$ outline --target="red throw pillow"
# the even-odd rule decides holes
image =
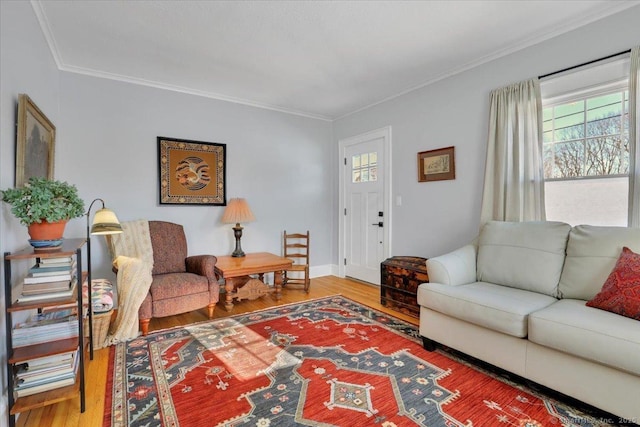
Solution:
[[[604,284],[602,289],[594,298],[587,302],[587,306],[594,307],[638,320],[640,320],[640,254],[636,254],[627,247],[624,247],[620,256],[613,270]]]

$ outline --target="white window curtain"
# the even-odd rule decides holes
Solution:
[[[481,214],[481,225],[490,220],[511,221],[532,221],[545,220],[542,142],[542,112],[539,80],[535,78],[495,90],[491,93],[488,144],[485,169],[485,178]]]
[[[629,206],[628,225],[631,227],[640,227],[640,122],[639,118],[640,110],[640,46],[636,46],[631,51],[629,85],[629,146],[630,150],[629,165]]]

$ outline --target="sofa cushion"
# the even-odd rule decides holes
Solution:
[[[636,254],[625,246],[613,270],[609,276],[602,289],[593,299],[587,302],[587,306],[597,308],[608,311],[638,320],[640,320],[640,254]]]
[[[496,331],[517,337],[527,337],[528,315],[532,312],[538,310],[556,302],[555,298],[541,294],[484,282],[477,282],[468,285],[450,286],[437,283],[423,283],[418,289],[417,298],[420,305],[450,316]]]
[[[490,221],[483,228],[479,237],[479,241],[477,265],[477,280],[521,289],[536,292],[555,297],[558,293],[558,285],[563,266],[568,235],[571,228],[568,224],[557,222],[506,222]]]
[[[640,228],[614,227],[579,225],[571,230],[567,247],[567,254],[559,285],[560,298],[590,300],[600,291],[608,276],[611,273],[624,245],[636,253],[640,253]]]
[[[538,344],[635,374],[640,376],[640,322],[605,311],[585,306],[586,301],[571,299],[563,299],[529,316],[529,340]]]

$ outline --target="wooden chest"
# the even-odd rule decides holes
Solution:
[[[426,258],[403,256],[397,256],[387,259],[381,263],[381,304],[385,306],[409,315],[415,317],[419,317],[419,307],[417,301],[417,289],[420,284],[429,281],[426,266]]]

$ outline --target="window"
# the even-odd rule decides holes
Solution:
[[[573,87],[559,96],[547,97],[543,87],[543,144],[546,218],[571,224],[612,225],[626,226],[628,213],[629,159],[629,95],[627,82],[618,76],[616,80],[605,83],[601,80],[599,85],[590,84],[584,87],[576,87],[583,78],[585,72],[559,78],[566,80],[571,79]],[[598,69],[600,79],[604,69]]]
[[[355,183],[377,181],[377,152],[371,152],[352,156],[352,182]]]
[[[596,176],[603,177],[629,175],[629,148],[628,91],[605,94],[545,108],[543,109],[544,173],[545,179],[560,179]]]

